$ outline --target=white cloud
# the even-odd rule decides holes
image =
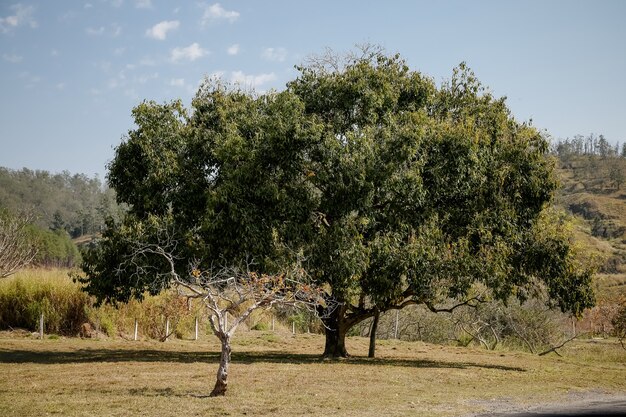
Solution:
[[[85,31],[88,35],[95,36],[100,36],[104,34],[105,30],[106,29],[102,26],[98,27],[100,28],[96,28],[88,27]]]
[[[35,9],[33,6],[25,6],[20,3],[10,6],[10,9],[14,14],[4,17],[0,17],[0,32],[7,33],[20,26],[27,25],[35,29],[38,25],[37,21],[33,17]]]
[[[62,82],[55,84],[55,88],[59,90],[64,90],[66,86],[66,83]]]
[[[122,6],[124,2],[124,0],[111,0],[111,2],[110,2],[112,6],[118,8]]]
[[[208,54],[207,50],[201,48],[198,43],[194,43],[186,47],[182,48],[180,47],[174,48],[171,52],[171,60],[175,62],[179,61],[184,60],[194,61]]]
[[[51,49],[50,54],[52,57],[56,57],[59,56],[59,51],[56,49]]]
[[[150,9],[152,8],[152,4],[151,0],[136,0],[135,3],[135,7],[141,9]]]
[[[273,72],[271,73],[265,73],[254,75],[248,75],[240,71],[236,71],[231,73],[230,79],[232,83],[237,84],[244,85],[252,87],[257,87],[272,81],[276,80],[276,76]]]
[[[92,65],[99,70],[105,73],[109,73],[112,67],[112,63],[109,61],[97,61],[99,62],[94,62]]]
[[[209,6],[204,5],[204,11],[202,19],[202,24],[205,24],[213,22],[222,20],[226,20],[231,23],[232,23],[239,18],[240,14],[239,12],[233,10],[229,11],[224,9],[218,2],[214,4]]]
[[[133,100],[135,100],[139,99],[139,95],[135,89],[133,88],[129,88],[124,91],[124,95],[128,97]]]
[[[133,70],[137,68],[146,66],[148,67],[157,65],[157,61],[149,56],[146,56],[141,58],[138,62],[134,63],[129,63],[125,65],[125,68],[129,70]]]
[[[23,57],[18,55],[12,54],[3,54],[2,57],[5,61],[15,64],[21,62],[23,59]]]
[[[93,8],[93,4],[89,3],[85,3],[84,5],[84,9],[88,9]]]
[[[184,87],[185,85],[185,80],[182,78],[178,78],[176,79],[171,79],[170,82],[170,86],[180,87]]]
[[[107,83],[107,87],[110,89],[114,89],[118,87],[120,84],[120,80],[119,80],[116,78],[111,78]]]
[[[116,24],[112,24],[111,27],[111,36],[115,37],[119,36],[122,32],[122,27]]]
[[[150,74],[143,74],[135,78],[136,79],[134,80],[140,84],[146,84],[148,81],[159,78],[159,74],[155,72],[156,73]]]
[[[157,63],[153,58],[149,57],[142,57],[138,63],[139,66],[153,66],[157,65]]]
[[[19,78],[23,80],[24,80],[25,84],[24,83],[24,88],[29,89],[35,88],[38,83],[42,81],[42,78],[36,75],[34,75],[26,71],[27,72],[22,72],[19,74]]]
[[[163,21],[156,24],[151,28],[146,31],[146,36],[159,40],[165,40],[168,32],[177,29],[181,23],[177,20],[174,21]]]
[[[234,44],[227,48],[227,51],[228,55],[237,55],[239,52],[240,48],[239,44]]]
[[[89,27],[85,29],[86,34],[93,36],[102,36],[106,34],[112,37],[118,37],[122,32],[122,27],[115,23],[110,25],[109,29],[102,26],[96,28],[92,27]]]
[[[262,53],[262,58],[269,61],[276,61],[281,62],[285,60],[287,56],[287,50],[281,47],[275,48],[269,47],[271,48],[265,48]]]

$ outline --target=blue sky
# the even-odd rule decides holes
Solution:
[[[505,1],[312,1],[191,1],[181,2],[154,0],[24,1],[0,0],[0,166],[80,173],[105,177],[105,166],[125,133],[132,128],[131,109],[144,99],[161,102],[181,97],[187,106],[204,76],[218,75],[229,81],[246,84],[259,90],[280,89],[298,74],[293,68],[311,54],[322,53],[325,47],[344,52],[357,43],[370,42],[382,45],[390,53],[401,53],[411,68],[430,76],[438,83],[450,76],[454,67],[464,60],[497,96],[507,95],[509,106],[517,119],[528,120],[557,139],[588,133],[604,134],[611,142],[626,142],[626,1]]]

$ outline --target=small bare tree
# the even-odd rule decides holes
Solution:
[[[162,229],[160,242],[155,244],[136,242],[134,252],[121,267],[127,271],[132,270],[134,274],[155,273],[155,283],[175,285],[181,295],[201,300],[209,313],[209,322],[214,334],[221,341],[221,356],[215,385],[209,396],[218,396],[225,395],[228,384],[228,373],[231,360],[231,340],[239,325],[247,319],[254,310],[268,309],[274,306],[290,306],[307,309],[315,313],[319,310],[333,310],[328,308],[318,309],[318,306],[329,307],[325,291],[311,284],[304,269],[296,262],[290,267],[277,274],[260,273],[253,270],[254,262],[247,262],[242,266],[224,266],[202,269],[199,261],[187,266],[184,273],[180,273],[178,267],[179,259],[174,255],[177,242],[167,230]],[[167,267],[155,266],[154,260],[160,260]]]
[[[231,340],[238,326],[248,318],[253,311],[260,309],[268,309],[276,305],[306,308],[313,312],[317,311],[315,307],[324,303],[323,293],[309,283],[304,270],[297,266],[283,273],[271,275],[257,273],[247,268],[221,268],[204,271],[195,268],[191,270],[192,280],[183,280],[177,279],[176,283],[185,295],[202,299],[209,312],[209,322],[214,333],[221,341],[221,356],[215,385],[210,396],[225,395],[228,382],[228,370],[231,359]]]
[[[4,278],[13,274],[22,268],[29,265],[34,259],[37,254],[37,247],[33,242],[27,231],[27,226],[32,222],[32,216],[28,213],[23,213],[16,215],[12,215],[4,211],[0,211],[0,278]]]

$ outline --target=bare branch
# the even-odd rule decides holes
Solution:
[[[560,344],[556,346],[550,348],[538,354],[538,356],[543,356],[553,352],[559,356],[563,356],[556,350],[561,348],[566,344],[574,340],[580,336],[580,334],[576,335],[575,335],[564,341]]]
[[[435,313],[444,312],[451,313],[458,308],[464,306],[475,308],[479,305],[478,304],[486,302],[484,299],[479,296],[475,296],[465,300],[448,308],[435,307],[431,302],[425,301],[424,304],[430,311]]]
[[[0,211],[0,278],[8,277],[24,267],[29,265],[35,258],[38,252],[37,247],[28,235],[27,226],[32,222],[33,218],[32,214],[25,212],[14,216]]]

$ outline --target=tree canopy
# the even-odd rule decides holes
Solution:
[[[179,101],[162,104],[143,102],[132,111],[137,126],[118,147],[107,177],[120,202],[130,205],[129,213],[122,222],[110,223],[99,246],[84,259],[86,289],[103,300],[121,300],[159,289],[152,274],[131,277],[121,266],[129,255],[129,243],[152,222],[172,224],[181,243],[176,250],[177,259],[197,262],[206,269],[214,265],[237,265],[252,259],[258,273],[277,273],[297,257],[317,284],[325,287],[340,306],[326,316],[326,355],[347,355],[343,339],[350,327],[378,312],[419,302],[436,311],[450,298],[464,304],[476,299],[475,289],[478,284],[492,297],[503,300],[545,292],[558,307],[578,314],[593,303],[591,271],[577,259],[569,239],[557,225],[561,220],[548,210],[557,184],[547,142],[537,129],[513,119],[503,99],[494,98],[463,63],[455,69],[451,79],[439,86],[421,73],[411,70],[400,56],[367,50],[344,61],[313,61],[299,68],[299,74],[283,91],[260,94],[209,80],[200,88],[188,112]],[[144,239],[157,239],[143,232]]]

